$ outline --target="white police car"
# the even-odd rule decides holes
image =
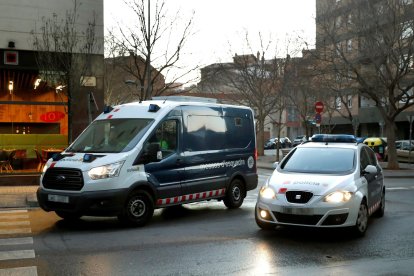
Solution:
[[[255,211],[256,224],[263,229],[270,229],[278,225],[302,226],[311,227],[349,227],[358,235],[365,235],[368,223],[368,217],[373,214],[380,217],[384,215],[385,201],[385,187],[383,181],[383,173],[374,153],[369,147],[362,143],[358,144],[354,136],[350,135],[324,135],[320,134],[313,136],[311,141],[298,146],[291,151],[277,166],[272,175],[261,189],[258,198]]]

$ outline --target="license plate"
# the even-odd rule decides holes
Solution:
[[[48,194],[48,200],[52,202],[67,203],[69,203],[69,197],[67,196],[56,195]]]
[[[303,215],[313,215],[313,209],[307,208],[297,208],[283,207],[282,209],[282,213],[288,214]]]

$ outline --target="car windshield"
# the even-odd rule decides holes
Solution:
[[[331,148],[297,148],[289,155],[288,159],[284,160],[280,167],[280,169],[284,171],[304,173],[338,174],[343,174],[348,173],[354,169],[355,165],[355,150],[353,149],[329,147]]]
[[[93,122],[74,142],[66,151],[71,152],[100,153],[116,153],[130,150],[135,146],[152,123],[154,121],[150,119],[135,119],[127,118],[125,119],[116,119],[98,120]]]

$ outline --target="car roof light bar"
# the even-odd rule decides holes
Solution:
[[[316,134],[312,136],[311,141],[314,142],[324,142],[343,143],[356,143],[357,141],[355,136],[354,135],[342,134]]]

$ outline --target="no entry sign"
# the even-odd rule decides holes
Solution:
[[[324,106],[322,102],[319,101],[315,103],[315,110],[317,113],[321,113],[323,110]]]

